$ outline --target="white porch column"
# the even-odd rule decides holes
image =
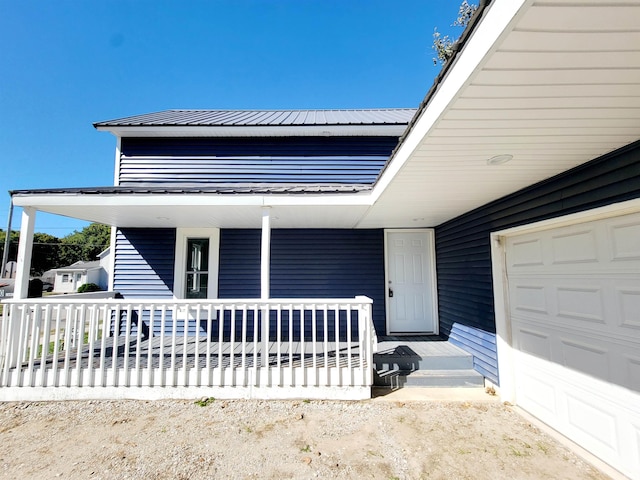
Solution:
[[[270,295],[270,207],[263,207],[262,214],[261,254],[261,299],[269,299]]]
[[[33,243],[36,214],[36,210],[32,207],[23,207],[19,244],[17,258],[17,266],[13,298],[16,299],[23,299],[27,298]]]

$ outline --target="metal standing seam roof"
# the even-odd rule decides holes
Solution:
[[[214,110],[188,109],[168,110],[94,123],[94,127],[159,126],[277,126],[368,125],[408,125],[417,110],[413,108],[394,108],[387,109],[294,110]]]
[[[171,195],[194,194],[350,194],[370,191],[373,186],[365,184],[270,184],[244,183],[234,183],[232,184],[182,185],[151,185],[62,188],[19,190],[10,191],[10,196],[51,194],[64,195],[87,195],[166,194]]]

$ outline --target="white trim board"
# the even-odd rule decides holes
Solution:
[[[176,233],[174,271],[174,278],[173,295],[175,299],[184,299],[184,282],[186,263],[186,247],[188,238],[209,238],[209,266],[208,289],[208,298],[213,299],[218,298],[219,255],[220,237],[220,229],[216,228],[177,228]]]

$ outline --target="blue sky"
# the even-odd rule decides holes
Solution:
[[[444,33],[459,35],[460,29],[450,26],[456,17],[459,0],[382,1],[372,0],[209,1],[115,0],[68,1],[0,0],[0,228],[6,228],[9,205],[9,190],[53,187],[112,186],[115,140],[111,134],[94,130],[92,122],[173,108],[254,109],[416,107],[424,97],[441,67],[433,64],[432,36],[434,27]],[[39,214],[35,229],[61,237],[86,224],[64,218]],[[14,212],[13,229],[19,229],[19,210]]]

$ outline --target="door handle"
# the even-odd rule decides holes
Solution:
[[[389,297],[393,297],[393,291],[390,287],[388,290],[388,295]]]

